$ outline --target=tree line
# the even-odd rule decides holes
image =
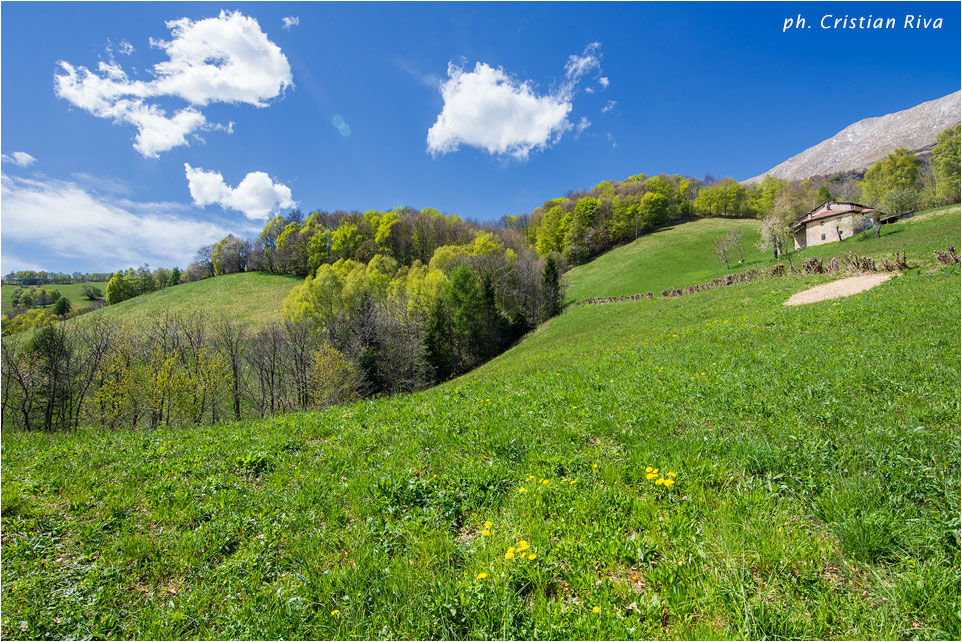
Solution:
[[[417,390],[470,369],[504,349],[522,333],[560,310],[562,298],[560,271],[553,258],[543,261],[531,252],[517,257],[482,244],[449,252],[432,267],[416,263],[408,270],[393,271],[392,258],[375,256],[368,264],[340,260],[293,291],[284,305],[284,320],[260,329],[202,315],[168,315],[134,330],[99,316],[80,324],[53,324],[40,327],[29,340],[2,342],[2,415],[5,428],[51,431],[74,429],[87,423],[112,428],[155,428],[266,416],[320,408],[370,395]]]

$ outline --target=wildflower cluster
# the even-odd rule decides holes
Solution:
[[[668,488],[674,485],[677,475],[673,472],[668,472],[663,476],[659,473],[659,469],[649,466],[645,468],[646,474],[646,480],[653,481],[656,485]]]
[[[536,554],[532,552],[528,553],[530,547],[526,540],[521,540],[516,547],[509,547],[504,556],[506,560],[519,559],[527,558],[530,562],[537,558]]]

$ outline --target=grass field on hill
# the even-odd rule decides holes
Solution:
[[[55,284],[44,286],[37,286],[47,290],[55,289],[68,298],[74,308],[79,306],[83,307],[90,303],[83,297],[83,286],[90,285],[99,288],[101,292],[105,292],[107,282],[89,282],[87,283]],[[2,302],[2,312],[7,313],[13,309],[11,298],[14,291],[19,286],[11,285],[2,285],[0,288],[0,302]],[[52,304],[44,307],[44,309],[51,310],[53,306]]]
[[[752,219],[699,219],[669,226],[607,253],[584,265],[573,268],[568,274],[570,286],[566,294],[569,301],[578,301],[586,298],[636,294],[651,291],[656,297],[665,289],[707,281],[726,274],[775,265],[771,252],[758,250],[755,246],[759,239],[760,222]],[[813,247],[792,254],[791,259],[797,264],[812,256],[838,256],[853,253],[879,258],[892,255],[896,250],[906,250],[910,264],[928,265],[934,263],[932,249],[944,250],[947,244],[958,244],[960,226],[959,205],[922,212],[915,217],[884,226],[879,240],[873,237],[875,232]],[[745,264],[737,265],[737,252],[728,270],[712,249],[712,244],[727,231],[734,228],[743,231],[742,248]]]
[[[283,275],[252,272],[226,275],[180,285],[144,295],[68,320],[67,324],[82,323],[100,317],[132,327],[141,326],[167,313],[176,314],[203,313],[215,318],[228,318],[236,322],[258,328],[266,325],[273,321],[282,321],[282,302],[294,286],[302,282],[302,278],[294,275]],[[31,331],[11,336],[22,338],[29,336]]]
[[[960,529],[960,272],[957,266],[915,269],[854,297],[789,308],[782,301],[827,277],[785,278],[715,289],[692,296],[571,308],[482,369],[425,392],[281,418],[174,430],[2,435],[2,634],[5,639],[81,637],[194,638],[604,638],[794,638],[957,639],[959,635]],[[929,240],[938,248],[958,241],[957,215]]]

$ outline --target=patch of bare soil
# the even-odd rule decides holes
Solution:
[[[832,299],[850,296],[872,288],[894,277],[894,273],[878,273],[856,276],[819,285],[793,295],[783,304],[792,306],[817,302]]]

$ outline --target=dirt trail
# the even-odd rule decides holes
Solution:
[[[872,288],[894,277],[894,273],[879,273],[852,277],[823,284],[795,294],[786,301],[783,305],[800,305],[849,296]]]

